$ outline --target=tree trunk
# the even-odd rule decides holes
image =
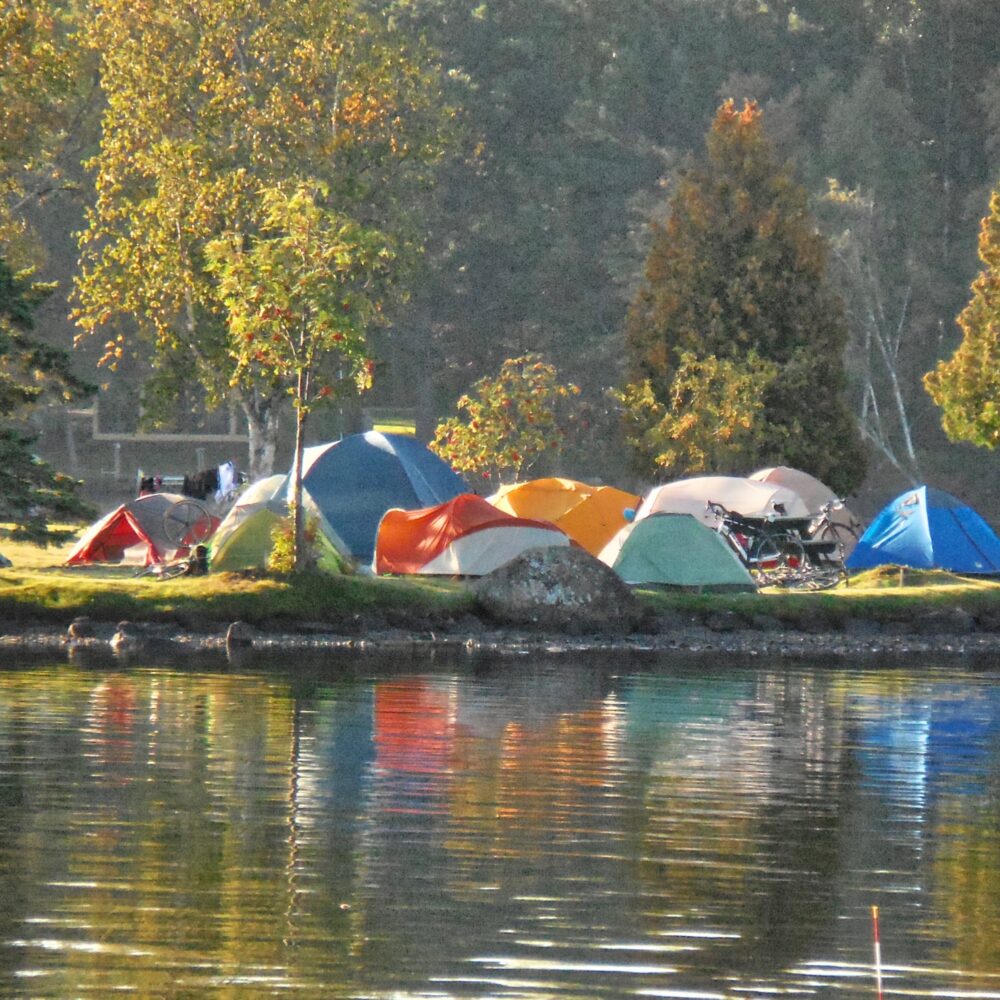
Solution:
[[[307,374],[301,371],[298,374],[296,393],[296,427],[292,476],[292,502],[294,547],[293,566],[296,573],[305,569],[306,556],[305,549],[305,518],[302,503],[302,480],[305,424],[308,411],[304,402],[307,390]]]
[[[248,475],[251,482],[272,474],[274,470],[277,447],[277,438],[279,426],[279,413],[278,398],[269,395],[265,396],[256,390],[246,393],[240,393],[239,403],[247,422],[249,462]]]

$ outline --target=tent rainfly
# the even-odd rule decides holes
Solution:
[[[164,525],[164,514],[175,503],[185,499],[182,495],[161,492],[142,496],[123,504],[91,525],[83,534],[64,561],[67,566],[101,563],[135,562],[146,566],[172,559],[186,553],[187,547],[178,548],[168,537]]]
[[[1000,541],[994,531],[976,511],[946,492],[925,486],[920,486],[897,497],[882,509],[862,536],[846,563],[848,570],[857,571],[884,565],[896,565],[927,569],[941,569],[959,574],[974,575],[1000,574]]]
[[[441,503],[469,491],[465,482],[441,459],[411,436],[370,432],[348,436],[336,442],[306,448],[303,462],[303,486],[304,504],[320,521],[321,527],[342,554],[363,566],[372,562],[379,522],[387,511],[394,508],[412,510]]]
[[[752,577],[732,549],[721,536],[690,514],[656,513],[626,525],[601,552],[600,559],[612,567],[625,582],[632,585],[650,584],[716,591],[753,591],[755,587]]]
[[[647,494],[636,513],[636,521],[655,513],[683,513],[692,515],[711,528],[715,528],[716,518],[705,506],[710,500],[746,517],[784,517],[807,520],[812,514],[805,502],[793,491],[785,487],[744,478],[723,476],[706,476],[680,480],[656,487]]]
[[[495,507],[512,515],[552,522],[582,547],[595,556],[626,523],[624,510],[636,510],[642,498],[611,486],[595,486],[566,478],[550,477],[505,486],[488,499]]]
[[[403,574],[483,576],[531,548],[571,545],[567,535],[551,523],[516,517],[499,510],[486,500],[472,494],[463,494],[442,504],[414,511],[390,510],[383,517],[378,530],[373,568],[377,574]]]

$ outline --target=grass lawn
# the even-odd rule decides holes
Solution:
[[[473,599],[463,583],[435,578],[386,579],[355,576],[306,575],[299,577],[227,574],[160,580],[149,576],[137,577],[137,567],[65,567],[63,563],[72,543],[44,548],[3,539],[0,550],[14,565],[0,571],[0,621],[64,623],[78,614],[105,621],[125,619],[174,620],[195,628],[239,619],[253,623],[341,622],[368,615],[401,622],[440,621],[475,611]],[[958,577],[947,573],[885,567],[852,578],[848,585],[820,593],[705,594],[638,588],[637,597],[654,612],[670,610],[700,614],[725,608],[747,618],[764,613],[792,625],[821,619],[835,628],[854,616],[883,621],[920,616],[932,610],[960,607],[975,615],[1000,616],[1000,581]]]

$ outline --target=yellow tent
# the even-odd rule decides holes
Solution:
[[[610,486],[594,486],[573,480],[551,477],[504,486],[488,500],[497,508],[515,516],[551,521],[582,547],[596,556],[610,539],[627,523],[624,514],[625,509],[635,509],[641,501],[640,497]]]

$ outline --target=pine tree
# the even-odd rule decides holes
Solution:
[[[65,533],[53,530],[49,523],[51,519],[69,520],[88,516],[93,512],[77,495],[78,484],[41,461],[31,451],[33,439],[23,428],[19,417],[47,393],[60,395],[67,400],[84,395],[93,389],[72,375],[66,353],[37,341],[31,334],[33,324],[32,313],[39,300],[51,290],[45,286],[30,283],[23,275],[15,275],[0,256],[0,521],[10,526],[3,532],[9,536],[44,543],[66,537]]]
[[[720,107],[707,137],[707,158],[684,171],[670,203],[669,218],[655,229],[643,286],[630,308],[625,327],[633,384],[648,381],[659,402],[667,404],[684,355],[704,360],[714,357],[740,366],[753,357],[776,366],[777,372],[765,390],[751,449],[742,456],[744,465],[787,464],[808,471],[841,492],[848,492],[862,481],[866,458],[860,435],[846,405],[843,353],[848,337],[840,303],[826,282],[826,247],[808,212],[806,192],[779,161],[763,129],[761,111],[749,101],[741,111],[729,100]],[[708,471],[738,472],[733,468]]]

